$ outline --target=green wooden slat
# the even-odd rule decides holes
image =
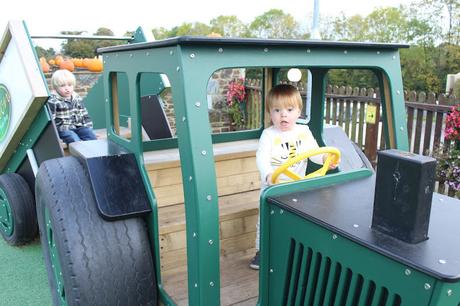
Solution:
[[[299,261],[301,266],[302,257],[301,250],[303,249],[301,245],[300,244],[296,244],[294,253],[294,257],[292,259],[292,266],[290,276],[289,287],[289,291],[287,301],[287,305],[294,305],[296,297],[299,281]]]
[[[368,280],[364,280],[364,283],[361,292],[358,306],[367,306],[367,300],[369,292],[371,286],[371,282]]]
[[[355,293],[358,283],[358,275],[355,273],[353,273],[352,276],[350,283],[350,285],[348,289],[348,293],[345,306],[356,306],[352,304],[355,297]]]
[[[308,279],[309,266],[310,256],[310,250],[304,248],[300,268],[300,274],[298,280],[298,285],[297,289],[295,302],[294,305],[297,306],[302,306],[303,304],[304,297],[305,291],[305,285]]]

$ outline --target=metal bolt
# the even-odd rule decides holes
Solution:
[[[380,51],[375,52],[379,55],[380,53]]]
[[[174,53],[172,50],[168,53],[171,55],[175,54]]]
[[[400,95],[401,94],[400,90],[397,90],[397,94]]]
[[[195,101],[195,106],[198,107],[202,106],[201,105],[201,104],[198,100],[196,103]]]
[[[130,54],[129,57],[133,57],[133,54]]]
[[[347,50],[344,50],[344,54],[347,54],[348,53]]]
[[[207,153],[204,149],[201,153],[202,155],[206,155]]]
[[[209,240],[208,242],[211,246],[213,244],[213,240]]]
[[[273,215],[275,213],[274,210],[271,210],[271,214]]]
[[[186,121],[186,117],[184,115],[182,118],[183,123],[184,122]]]
[[[193,53],[191,53],[190,56],[190,58],[193,58],[191,59],[195,58],[195,54]]]
[[[212,288],[214,285],[214,283],[212,281],[209,283]]]
[[[426,290],[430,290],[431,289],[431,285],[427,283],[424,284],[424,289]]]
[[[218,51],[219,53],[223,53],[224,49],[223,51],[223,48],[219,48]]]
[[[284,212],[285,211],[281,209],[280,212],[280,214],[283,214]]]
[[[392,59],[395,60],[396,58],[396,56],[393,56]]]
[[[295,198],[292,199],[293,202],[297,202],[298,200]]]
[[[208,201],[211,201],[212,200],[212,196],[211,195],[207,195],[207,197],[206,197]]]
[[[270,270],[270,273],[273,273],[274,271],[272,267]]]
[[[402,125],[400,128],[401,131],[404,131],[404,127]]]
[[[192,236],[193,236],[195,239],[197,235],[195,231]]]
[[[335,234],[333,234],[332,237],[333,240],[337,239],[337,235]]]
[[[199,284],[195,283],[194,286],[196,288],[199,286],[197,285]]]
[[[448,289],[447,292],[447,296],[452,296],[453,295],[453,291],[450,289]]]
[[[446,260],[442,259],[440,259],[439,262],[441,264],[445,264],[448,262]]]
[[[354,229],[355,228],[358,228],[360,226],[357,224],[353,224]]]
[[[189,176],[189,181],[192,181],[193,180],[192,176]]]
[[[411,275],[411,270],[409,269],[405,269],[404,274],[405,272],[406,277],[407,276]]]
[[[180,71],[180,67],[176,67],[176,71]]]
[[[311,50],[309,49],[307,49],[307,53],[311,53]]]
[[[268,52],[270,50],[268,48],[264,48],[264,52]]]

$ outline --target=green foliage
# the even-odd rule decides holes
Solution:
[[[97,48],[117,45],[124,44],[120,41],[104,40],[77,39],[67,39],[67,41],[62,44],[63,55],[76,58],[91,58],[97,55],[96,52]],[[99,36],[114,36],[113,32],[107,28],[101,27],[92,35]],[[85,32],[79,31],[64,31],[60,34],[67,35],[81,35]]]
[[[453,89],[453,93],[456,97],[460,97],[460,79],[458,80],[454,83]]]
[[[234,15],[230,16],[225,16],[221,15],[211,20],[210,24],[212,32],[218,33],[224,37],[246,37],[248,34],[248,30],[247,26]]]
[[[295,20],[291,14],[285,14],[282,10],[276,9],[271,9],[265,13],[255,18],[253,22],[249,26],[250,35],[254,37],[265,38],[282,38],[286,39],[291,38],[298,38],[300,35],[299,28],[299,24]]]
[[[370,70],[352,69],[333,69],[328,72],[328,83],[339,86],[349,86],[354,87],[367,88],[371,87],[374,88],[378,87],[378,80],[374,72]]]
[[[56,54],[55,50],[53,48],[45,49],[39,46],[36,46],[36,50],[38,58],[43,57],[47,58],[48,59],[54,57]]]

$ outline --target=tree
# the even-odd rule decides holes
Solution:
[[[97,40],[89,39],[71,38],[62,44],[63,55],[78,58],[86,57],[89,58],[96,56],[96,52],[97,48],[105,47],[110,46],[119,45],[124,43],[123,41],[109,40]],[[97,36],[114,36],[114,34],[109,28],[101,27],[92,35]],[[85,32],[81,31],[64,31],[60,34],[67,35],[81,35]]]
[[[221,15],[211,20],[210,24],[212,32],[218,33],[225,37],[246,37],[248,34],[248,29],[246,25],[242,22],[234,15],[230,16],[225,16]]]
[[[52,48],[44,49],[44,48],[40,46],[36,46],[36,49],[37,55],[40,59],[40,57],[44,57],[47,59],[49,59],[55,56],[56,54],[55,50]]]
[[[298,23],[295,20],[291,14],[285,14],[282,10],[276,9],[272,9],[255,18],[253,22],[252,21],[249,27],[251,37],[268,38],[280,38],[282,39],[297,38],[300,36]]]

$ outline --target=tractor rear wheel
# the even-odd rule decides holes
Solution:
[[[113,221],[104,221],[98,213],[95,200],[86,168],[74,157],[66,157],[46,161],[40,166],[36,181],[37,215],[43,249],[54,305],[157,305],[157,289],[155,272],[150,245],[144,220],[140,218],[135,218]]]
[[[20,174],[12,173],[0,174],[0,232],[4,239],[8,244],[17,246],[22,245],[34,239],[37,235],[37,223],[35,205],[33,196],[27,183]]]

